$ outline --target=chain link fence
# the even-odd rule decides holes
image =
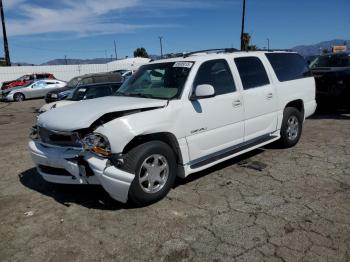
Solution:
[[[127,58],[129,59],[119,60],[104,64],[65,65],[58,65],[36,66],[22,66],[0,67],[0,82],[14,80],[22,76],[27,74],[40,73],[50,73],[54,75],[58,80],[68,81],[74,77],[81,75],[93,73],[111,72],[117,70],[137,70],[140,66],[149,62],[149,59],[143,58]]]

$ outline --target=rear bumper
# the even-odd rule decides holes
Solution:
[[[109,194],[113,198],[118,201],[125,203],[127,202],[129,189],[135,175],[128,173],[109,165],[108,160],[96,157],[95,155],[89,154],[82,155],[82,151],[78,149],[74,149],[58,147],[45,146],[36,141],[30,141],[29,146],[30,152],[39,174],[43,177],[43,179],[49,182],[63,184],[90,184],[101,185]],[[79,157],[83,159],[90,169],[92,170],[93,174],[87,174],[86,167],[78,159]],[[55,172],[50,172],[50,170],[55,170]]]

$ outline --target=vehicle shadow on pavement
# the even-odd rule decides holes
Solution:
[[[177,179],[175,184],[173,188],[175,188],[195,181],[203,177],[220,170],[233,165],[239,165],[244,162],[245,165],[249,159],[266,151],[262,148],[259,148],[229,160],[223,162],[207,169],[190,175],[184,179]]]
[[[22,184],[28,188],[50,197],[59,203],[68,207],[73,203],[83,206],[90,209],[111,210],[128,209],[133,208],[128,204],[123,204],[112,199],[104,190],[101,186],[95,185],[62,185],[50,183],[46,182],[37,172],[34,167],[19,174],[19,179]]]
[[[350,120],[350,109],[336,109],[322,106],[322,107],[317,108],[317,110],[314,115],[312,115],[309,119],[314,120],[312,119],[319,120],[326,119],[345,120]]]

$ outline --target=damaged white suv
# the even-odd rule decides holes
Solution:
[[[182,178],[236,156],[278,140],[285,147],[294,146],[299,140],[305,118],[313,114],[316,108],[315,95],[315,81],[304,59],[296,53],[286,52],[234,52],[230,50],[221,50],[213,53],[205,52],[185,55],[181,57],[153,62],[143,66],[124,84],[114,96],[95,99],[52,110],[39,116],[37,124],[32,131],[29,146],[32,157],[39,173],[46,181],[65,184],[100,184],[115,199],[122,202],[130,200],[139,205],[150,204],[164,197],[172,187],[177,176]]]

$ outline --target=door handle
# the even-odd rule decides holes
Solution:
[[[234,108],[240,107],[242,104],[241,100],[237,100],[233,101],[233,102],[232,104]]]
[[[266,99],[269,100],[273,98],[273,93],[270,93],[266,95]]]

